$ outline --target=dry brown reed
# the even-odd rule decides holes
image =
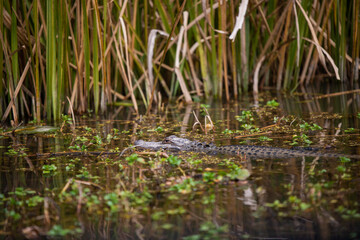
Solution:
[[[360,60],[359,1],[337,2],[332,0],[316,1],[262,1],[256,0],[202,1],[197,2],[189,1],[100,1],[95,0],[23,1],[1,1],[0,38],[2,47],[0,51],[0,113],[2,122],[13,120],[15,126],[22,118],[33,119],[38,122],[43,119],[59,119],[61,115],[72,112],[83,113],[90,109],[97,113],[106,111],[108,106],[119,101],[130,101],[135,112],[139,111],[138,105],[142,103],[150,110],[153,102],[182,95],[185,102],[191,103],[194,97],[207,97],[224,98],[228,101],[251,89],[257,94],[264,86],[274,86],[278,89],[294,90],[299,86],[311,84],[317,74],[326,74],[329,78],[322,81],[341,81],[355,88],[359,82]]]

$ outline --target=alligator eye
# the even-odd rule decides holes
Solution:
[[[173,143],[169,140],[167,139],[165,139],[161,142],[164,144],[170,144]]]

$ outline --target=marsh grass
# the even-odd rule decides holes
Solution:
[[[322,81],[341,81],[355,88],[359,80],[360,33],[359,29],[360,9],[359,1],[352,2],[328,0],[315,2],[311,1],[264,1],[250,0],[246,6],[245,1],[162,1],[156,0],[152,2],[135,0],[128,2],[86,0],[32,1],[1,1],[0,8],[2,15],[0,22],[1,39],[0,60],[0,113],[3,122],[13,120],[15,125],[19,123],[19,119],[32,118],[38,121],[45,119],[59,119],[62,113],[69,113],[71,105],[75,112],[83,113],[90,109],[98,113],[106,111],[108,105],[116,102],[130,100],[136,113],[141,102],[150,110],[154,103],[164,99],[172,99],[182,96],[186,102],[192,102],[195,97],[208,97],[223,98],[229,101],[250,90],[256,93],[265,86],[294,91],[300,86],[311,84],[317,75],[325,75]],[[242,27],[228,38],[241,17]],[[240,2],[245,6],[238,17]],[[149,39],[155,29],[155,39]]]

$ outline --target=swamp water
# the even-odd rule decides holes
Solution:
[[[200,153],[185,152],[174,155],[129,149],[121,156],[109,152],[120,152],[134,143],[138,139],[158,141],[169,135],[182,135],[193,140],[212,142],[218,145],[247,144],[283,147],[310,147],[332,152],[360,155],[360,101],[358,95],[348,95],[319,99],[309,95],[289,96],[264,94],[256,101],[251,98],[244,97],[241,102],[229,104],[210,102],[205,106],[215,126],[215,131],[209,130],[206,135],[195,122],[194,112],[203,125],[206,112],[201,104],[170,106],[151,116],[136,118],[128,108],[121,107],[101,119],[90,116],[77,117],[75,128],[67,118],[54,129],[45,129],[45,133],[34,133],[20,128],[13,134],[3,132],[0,139],[0,239],[25,238],[117,239],[326,239],[343,239],[360,238],[360,161],[355,158],[328,158],[306,157],[282,159],[250,159],[245,156],[211,156]],[[89,156],[88,152],[109,153],[99,156]],[[76,154],[69,152],[83,152]]]

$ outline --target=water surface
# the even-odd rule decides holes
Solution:
[[[50,155],[45,154],[76,151],[85,152],[119,152],[133,144],[136,139],[159,141],[171,134],[182,135],[193,140],[212,142],[218,145],[249,144],[282,147],[310,147],[337,153],[360,155],[359,140],[359,98],[356,94],[317,99],[315,95],[307,94],[283,95],[266,93],[256,98],[244,97],[238,102],[223,104],[218,101],[206,102],[206,108],[215,126],[215,131],[209,130],[206,135],[195,122],[193,111],[203,125],[205,120],[203,106],[199,104],[183,105],[168,104],[166,108],[157,110],[150,116],[137,117],[129,108],[119,107],[104,117],[83,116],[76,119],[76,126],[62,122],[55,124],[58,128],[56,132],[36,134],[3,134],[0,139],[0,238],[47,237],[134,239],[240,239],[250,238],[327,239],[359,238],[360,208],[358,203],[360,190],[359,160],[355,158],[326,158],[307,157],[283,159],[250,159],[245,156],[209,156],[199,153],[185,153],[167,158],[165,154],[144,152],[135,153],[133,149],[129,149],[121,156],[113,154],[100,156]]]

